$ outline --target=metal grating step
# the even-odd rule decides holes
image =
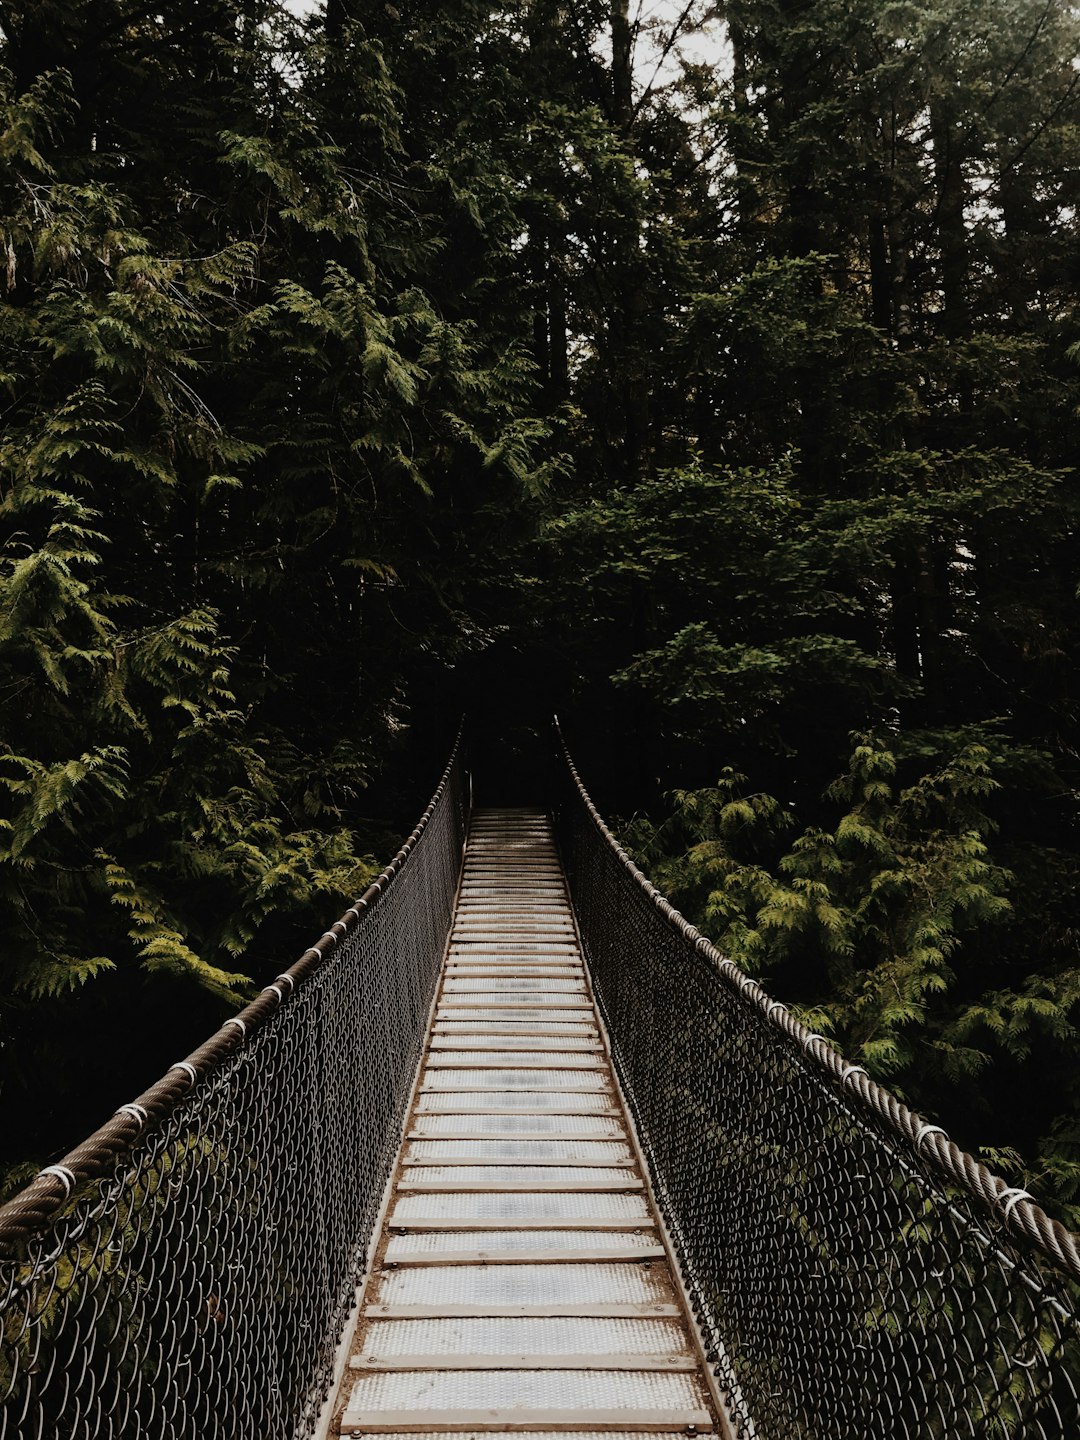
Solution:
[[[624,1168],[593,1166],[463,1165],[427,1165],[411,1167],[403,1171],[397,1187],[402,1192],[424,1190],[454,1191],[495,1190],[554,1191],[643,1189],[643,1182]]]
[[[486,974],[490,977],[532,979],[548,977],[583,981],[585,973],[584,958],[575,950],[549,950],[542,947],[513,950],[498,945],[486,944],[482,946],[454,947],[448,954],[447,979]]]
[[[646,1261],[628,1264],[620,1263],[512,1265],[441,1266],[390,1271],[382,1273],[372,1303],[386,1305],[498,1307],[492,1314],[506,1307],[529,1306],[627,1305],[644,1306],[670,1302],[673,1293],[664,1267]]]
[[[508,913],[512,919],[526,920],[534,918],[541,921],[551,918],[572,919],[572,910],[565,885],[562,890],[542,897],[535,904],[530,901],[529,897],[514,893],[494,897],[479,895],[459,904],[456,919],[473,918],[486,913],[502,915]],[[491,888],[497,889],[499,885],[483,881]],[[481,883],[479,876],[476,881],[471,883]]]
[[[581,1422],[556,1431],[536,1424],[528,1428],[529,1440],[641,1440],[642,1429],[634,1431],[610,1425],[602,1429],[590,1428],[588,1422]],[[510,1430],[496,1426],[483,1430],[465,1427],[449,1431],[441,1424],[428,1424],[420,1428],[431,1440],[478,1440],[519,1440],[524,1427]],[[365,1430],[354,1429],[342,1433],[358,1436],[369,1433],[379,1433],[382,1440],[415,1440],[417,1430],[404,1431],[383,1425],[376,1427],[368,1425]],[[647,1424],[642,1430],[658,1433],[683,1433],[686,1427],[680,1425]]]
[[[419,1115],[414,1115],[410,1138],[433,1136],[450,1137],[496,1135],[500,1138],[513,1138],[517,1136],[575,1138],[579,1136],[618,1139],[625,1137],[626,1131],[621,1119],[615,1117],[558,1115]]]
[[[526,949],[513,949],[496,944],[487,943],[479,946],[454,946],[447,956],[451,972],[462,967],[485,966],[518,971],[523,974],[544,974],[548,967],[584,974],[584,959],[577,950],[553,949],[537,946]]]
[[[666,1353],[674,1356],[688,1354],[680,1325],[668,1319],[608,1319],[588,1317],[480,1317],[463,1319],[375,1321],[366,1330],[361,1356],[388,1359],[396,1355],[458,1356],[530,1354],[536,1356],[579,1354],[585,1361],[595,1356],[621,1354],[628,1357]]]
[[[537,1006],[549,1011],[562,1010],[564,1019],[582,1019],[596,1015],[587,993],[561,992],[516,992],[512,994],[487,991],[454,991],[441,997],[436,1018],[457,1018],[455,1013],[462,1010],[469,1011],[479,1005],[496,1010],[510,1018],[514,1018],[514,1011],[527,1011]]]
[[[503,1033],[492,1037],[491,1045],[481,1044],[480,1040],[452,1035],[442,1036],[436,1031],[431,1040],[431,1049],[458,1051],[477,1048],[485,1050],[506,1049],[537,1051],[566,1051],[599,1052],[603,1049],[598,1042],[586,1039],[573,1039],[543,1038],[530,1035],[510,1036]]]
[[[571,1024],[595,1023],[595,1015],[591,1005],[582,1006],[588,1012],[578,1019],[542,1008],[520,1007],[515,1015],[508,1015],[503,1008],[491,1008],[487,1001],[453,1009],[448,1018],[457,1023],[476,1021],[494,1023],[510,1022],[515,1026],[528,1024],[553,1022],[558,1025]],[[436,1025],[443,1023],[437,1011]]]
[[[501,956],[506,954],[523,955],[570,955],[581,959],[581,952],[573,931],[510,931],[500,927],[494,930],[489,927],[484,929],[455,931],[451,938],[450,953],[460,952],[471,954],[489,953]]]
[[[437,1020],[432,1033],[432,1043],[439,1039],[455,1038],[549,1038],[557,1041],[561,1036],[568,1040],[577,1037],[588,1039],[598,1036],[597,1027],[586,1022],[548,1020],[466,1019]]]
[[[406,1150],[406,1163],[454,1162],[487,1163],[494,1161],[509,1163],[556,1163],[622,1165],[634,1163],[629,1145],[624,1142],[583,1139],[552,1141],[531,1139],[523,1140],[486,1140],[478,1138],[464,1141],[436,1139],[410,1142]]]
[[[414,1425],[474,1425],[546,1423],[566,1426],[593,1423],[646,1424],[659,1422],[707,1427],[711,1424],[700,1381],[693,1375],[641,1372],[508,1370],[504,1371],[426,1371],[363,1375],[356,1380],[343,1420],[345,1426],[365,1426],[377,1422]]]
[[[527,1111],[546,1112],[564,1114],[620,1114],[611,1092],[506,1090],[464,1092],[451,1090],[421,1092],[417,1104],[417,1114],[431,1111],[482,1114]]]
[[[444,983],[444,995],[495,993],[508,999],[513,996],[532,996],[530,1003],[542,1004],[539,995],[585,996],[584,981],[571,978],[558,978],[522,976],[517,978],[491,977],[464,978],[448,977]]]
[[[535,981],[566,980],[584,983],[584,977],[580,966],[565,964],[552,965],[514,962],[510,967],[505,963],[467,963],[448,965],[445,978],[454,980],[526,979]],[[580,1004],[589,1005],[590,997],[586,989],[576,993]],[[520,1000],[527,1004],[532,1002],[532,995],[513,992],[512,998]],[[477,1002],[485,1004],[489,1003],[487,994],[483,992],[474,992]],[[459,999],[456,991],[442,997],[443,1003]]]
[[[583,965],[582,957],[576,946],[534,942],[512,945],[487,938],[482,941],[462,943],[455,942],[451,945],[448,958],[451,964],[475,963],[479,959],[485,962],[505,965],[523,962],[562,965]]]
[[[448,956],[447,979],[481,975],[524,978],[584,978],[583,960],[577,954],[547,953],[542,951],[524,952],[504,952],[490,948],[474,950],[456,950]]]
[[[521,935],[572,935],[576,932],[568,920],[540,920],[533,916],[529,919],[507,920],[485,916],[459,916],[451,933],[456,936],[480,932],[486,935],[503,935],[512,940]]]
[[[665,1255],[654,1231],[598,1232],[594,1230],[565,1228],[560,1230],[533,1229],[528,1231],[469,1230],[391,1237],[384,1255],[384,1264],[486,1263],[491,1261],[540,1263],[539,1254],[546,1260],[599,1260],[656,1258]]]
[[[421,1087],[423,1091],[437,1090],[444,1091],[606,1091],[610,1087],[606,1070],[566,1069],[474,1069],[444,1070],[436,1069],[426,1071]]]
[[[547,1052],[532,1050],[500,1050],[484,1048],[473,1050],[436,1050],[427,1056],[428,1069],[501,1068],[507,1067],[547,1071],[556,1066],[572,1067],[578,1070],[607,1070],[607,1060],[579,1050],[575,1052],[563,1049]]]
[[[532,1440],[626,1440],[643,1432],[712,1431],[706,1384],[686,1329],[667,1257],[613,1082],[587,980],[566,884],[547,818],[537,810],[474,811],[444,976],[379,1254],[382,1260],[366,1299],[341,1422],[342,1434],[427,1435],[486,1440],[529,1432]]]
[[[437,1226],[484,1225],[543,1227],[614,1224],[624,1227],[638,1227],[651,1219],[643,1194],[615,1193],[476,1192],[472,1193],[437,1193],[421,1195],[403,1195],[398,1198],[389,1221],[392,1228],[412,1228],[424,1221],[426,1227]]]
[[[459,952],[450,957],[446,972],[447,979],[474,978],[584,980],[584,970],[580,961],[573,957],[531,955],[503,956],[488,954],[471,955]]]

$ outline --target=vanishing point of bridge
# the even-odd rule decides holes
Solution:
[[[1080,1434],[1080,1254],[1077,1239],[852,1065],[722,956],[647,884],[607,831],[559,743],[543,810],[470,810],[471,785],[460,743],[420,824],[378,882],[252,1004],[0,1211],[0,1440],[329,1440],[340,1435],[617,1435],[634,1432],[712,1433],[741,1440],[1075,1440]]]

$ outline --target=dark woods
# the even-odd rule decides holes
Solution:
[[[339,0],[301,20],[270,0],[2,0],[0,428],[0,926],[7,1162],[40,1162],[138,1089],[357,892],[426,796],[460,709],[469,707],[501,776],[521,779],[522,741],[559,708],[593,789],[660,886],[731,954],[869,1070],[1076,1222],[1080,1209],[1080,988],[1076,726],[1080,23],[1060,0],[764,0],[668,7],[646,24],[627,0],[371,5]]]

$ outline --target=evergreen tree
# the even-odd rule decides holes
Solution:
[[[483,509],[544,483],[529,408],[530,365],[502,327],[441,308],[425,286],[437,278],[450,220],[430,198],[444,183],[435,154],[409,155],[400,124],[406,97],[388,69],[385,41],[351,25],[333,49],[269,0],[151,8],[86,2],[5,12],[2,220],[7,260],[0,352],[7,401],[1,451],[5,529],[0,591],[3,686],[11,697],[0,739],[0,930],[4,935],[4,1035],[12,1115],[33,1086],[54,1127],[33,1137],[50,1147],[98,1116],[70,1103],[72,1077],[91,1032],[143,1007],[151,1029],[186,982],[230,1004],[365,884],[375,865],[355,827],[360,799],[419,695],[477,636],[464,585]],[[191,1044],[209,1013],[192,995],[185,1037]],[[7,1138],[16,1153],[32,1141],[13,1123]],[[487,497],[464,483],[485,474]],[[133,1084],[121,1059],[116,1087]],[[331,134],[330,117],[356,117]]]
[[[71,1109],[71,1079],[91,1036],[181,1011],[191,1037],[369,876],[386,833],[362,813],[400,777],[402,735],[435,736],[460,699],[517,675],[537,712],[557,698],[614,809],[639,815],[627,832],[665,889],[861,1061],[973,1143],[1008,1148],[1067,1206],[1077,1197],[1075,893],[1080,865],[1076,755],[1078,334],[1075,243],[1080,105],[1075,8],[1059,0],[779,0],[689,4],[650,14],[621,0],[430,0],[405,8],[332,0],[300,21],[275,0],[180,0],[163,11],[134,0],[0,0],[0,196],[5,302],[0,312],[0,686],[0,921],[10,1108],[48,1073],[47,1109],[69,1112],[45,1138],[10,1130],[13,1155],[72,1138],[104,1108]],[[160,1044],[131,1061],[155,1073]]]

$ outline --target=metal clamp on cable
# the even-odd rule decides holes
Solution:
[[[38,1180],[47,1176],[54,1176],[63,1182],[65,1189],[65,1200],[69,1198],[77,1183],[77,1178],[71,1169],[59,1164],[55,1164],[46,1167],[38,1173]]]
[[[923,1142],[930,1134],[940,1134],[945,1137],[946,1133],[942,1127],[935,1125],[924,1123],[919,1128],[916,1134],[914,1142],[914,1147],[917,1152],[920,1148]]]
[[[1017,1187],[1012,1187],[1002,1192],[997,1198],[997,1204],[1006,1201],[1002,1219],[1007,1223],[1015,1206],[1022,1201],[1034,1203],[1034,1197],[1024,1189]]]

